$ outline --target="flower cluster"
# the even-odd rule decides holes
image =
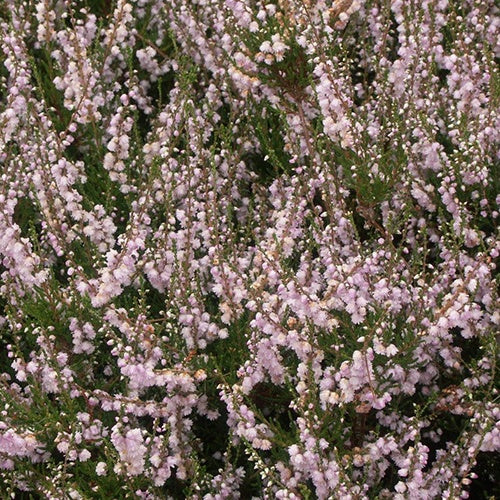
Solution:
[[[500,320],[498,285],[500,195],[498,187],[500,11],[493,0],[391,0],[169,0],[106,1],[8,0],[0,9],[0,409],[0,490],[13,497],[33,493],[45,498],[187,498],[213,500],[240,498],[396,499],[477,498],[495,495],[495,455],[500,449],[500,413],[497,370]]]

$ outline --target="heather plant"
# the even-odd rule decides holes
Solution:
[[[3,0],[0,4],[0,395],[0,490],[2,498],[285,499],[374,499],[495,498],[500,434],[497,363],[500,316],[497,266],[499,253],[500,16],[494,0],[130,0]]]

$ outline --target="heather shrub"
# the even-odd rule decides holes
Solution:
[[[497,266],[499,253],[499,12],[493,0],[169,0],[37,0],[4,0],[0,4],[0,340],[0,489],[2,498],[26,498],[359,499],[494,498],[500,439],[497,362],[500,317]]]

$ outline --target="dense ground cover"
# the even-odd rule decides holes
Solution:
[[[500,82],[498,70],[500,19],[494,0],[88,0],[1,0],[0,5],[0,497],[57,499],[164,498],[412,499],[493,497],[500,444],[500,413],[497,370],[500,315],[498,296]]]

